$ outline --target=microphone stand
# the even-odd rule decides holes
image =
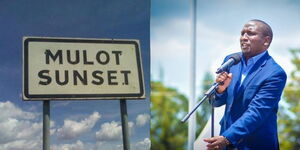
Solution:
[[[195,106],[192,110],[192,111],[187,114],[181,121],[183,123],[185,123],[189,118],[196,110],[208,97],[211,102],[212,108],[211,110],[212,112],[211,125],[211,137],[215,136],[214,135],[214,109],[212,99],[213,94],[215,93],[215,89],[219,86],[220,83],[214,83],[210,88],[210,89],[206,91],[206,92],[202,98]]]

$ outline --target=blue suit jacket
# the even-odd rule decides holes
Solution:
[[[221,135],[225,136],[234,146],[240,150],[275,150],[279,149],[277,130],[277,118],[278,104],[284,87],[286,82],[286,74],[283,69],[279,66],[268,53],[265,53],[254,65],[240,87],[241,69],[242,65],[241,62],[231,67],[229,71],[234,75],[229,86],[223,94],[216,94],[216,98],[213,105],[216,107],[226,104],[224,115],[220,122],[221,128]],[[230,55],[225,58],[226,62],[230,57]]]

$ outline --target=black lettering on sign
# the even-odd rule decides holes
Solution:
[[[56,83],[62,86],[67,84],[69,81],[68,70],[63,71],[66,72],[64,73],[65,77],[64,76],[64,81],[60,81],[60,79],[59,70],[55,70]]]
[[[128,85],[128,74],[132,72],[129,70],[124,70],[120,72],[124,75],[124,80],[123,85],[126,84],[124,85]]]
[[[103,78],[99,75],[102,75],[103,72],[98,70],[99,71],[94,71],[92,74],[92,76],[96,79],[98,79],[98,81],[94,80],[92,80],[92,83],[95,85],[102,85],[104,82]]]
[[[53,61],[54,63],[58,57],[59,61],[59,64],[63,64],[63,61],[62,50],[57,50],[54,56],[51,51],[49,50],[51,49],[46,49],[45,52],[46,60],[46,64],[49,64],[50,62],[49,58],[50,60],[50,56]]]
[[[52,80],[50,76],[49,75],[49,70],[41,70],[38,74],[38,75],[41,79],[45,79],[47,81],[39,81],[39,84],[43,85],[47,85],[51,83]]]
[[[53,81],[55,77],[55,80],[56,84],[62,86],[70,84],[75,85],[77,85],[81,83],[83,85],[88,85],[88,83],[96,85],[102,85],[107,82],[107,85],[118,85],[120,84],[125,85],[129,85],[131,71],[129,70],[120,70],[122,71],[112,70],[104,71],[98,70],[92,71],[90,72],[86,70],[78,71],[80,70],[54,70],[54,74],[53,77],[49,74],[51,72],[48,70],[42,70],[38,72],[38,76],[40,79],[39,84],[42,85],[48,85],[52,83],[52,78],[53,78]],[[90,80],[88,80],[88,73],[92,75]],[[107,78],[104,78],[103,75],[105,76],[106,72],[107,74]]]
[[[117,76],[114,76],[112,75],[117,73],[117,71],[108,70],[107,73],[108,81],[108,85],[118,85],[118,82],[113,82],[112,80],[117,78]]]
[[[87,85],[87,72],[85,69],[83,72],[83,76],[81,76],[81,74],[77,71],[75,70],[73,71],[74,85],[77,85],[77,80],[79,79],[83,85]]]
[[[83,58],[84,64],[91,65],[95,64],[94,63],[93,61],[88,61],[87,58],[87,54],[86,50],[83,50]]]
[[[122,51],[112,51],[113,54],[115,54],[116,64],[119,65],[120,63],[120,61],[119,57],[122,53]]]
[[[103,65],[107,64],[110,60],[109,54],[105,51],[101,51],[103,50],[99,51],[98,51],[96,55],[96,59],[98,62],[99,63]],[[102,58],[101,56],[102,54]]]
[[[118,69],[114,70],[113,67],[104,67],[105,70],[98,69],[92,70],[88,70],[84,69],[84,65],[92,65],[97,64],[97,67],[103,65],[107,65],[111,60],[116,62],[112,62],[112,65],[120,65],[122,60],[121,56],[125,54],[119,50],[106,51],[108,50],[98,50],[95,57],[88,57],[88,50],[76,49],[68,49],[62,50],[60,49],[51,51],[50,48],[44,51],[46,64],[54,63],[59,64],[67,63],[73,66],[65,70],[42,70],[38,72],[39,85],[48,85],[52,84],[60,86],[71,85],[77,86],[78,85],[89,85],[87,84],[96,85],[101,85],[105,84],[109,86],[112,85],[129,85],[131,80],[131,70],[120,70]],[[109,68],[111,70],[106,70],[105,68]],[[87,68],[95,68],[90,66]],[[61,69],[65,66],[60,66]],[[79,70],[75,68],[80,68]]]
[[[67,59],[68,63],[73,64],[74,65],[79,63],[80,59],[79,54],[79,50],[74,51],[76,52],[75,56],[75,60],[73,62],[71,59],[71,51],[69,50],[67,50]]]

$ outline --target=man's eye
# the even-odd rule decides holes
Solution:
[[[250,35],[254,35],[256,34],[252,32],[250,32],[246,34]]]

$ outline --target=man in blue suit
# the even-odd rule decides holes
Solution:
[[[240,43],[242,51],[240,54],[242,58],[238,64],[233,66],[226,72],[221,73],[216,77],[216,82],[224,83],[218,87],[213,104],[216,107],[226,104],[224,115],[220,122],[221,128],[220,136],[204,139],[207,144],[207,150],[226,149],[251,150],[278,150],[279,148],[277,129],[277,118],[278,104],[286,82],[286,73],[273,59],[269,54],[267,50],[271,43],[273,35],[271,27],[263,21],[259,20],[251,20],[245,24],[241,32]],[[223,60],[226,61],[230,58],[230,55]]]

